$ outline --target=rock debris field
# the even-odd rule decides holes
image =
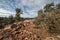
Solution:
[[[2,29],[0,29],[0,40],[59,40],[59,38],[54,35],[50,34],[45,28],[46,27],[42,27],[38,29],[34,27],[36,27],[34,21],[32,20],[26,20],[24,21],[16,22],[12,24],[4,26],[6,27]]]

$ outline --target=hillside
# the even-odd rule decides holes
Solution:
[[[8,25],[4,26],[6,27],[2,29],[0,29],[0,40],[59,40],[57,36],[49,33],[47,30],[49,28],[44,27],[44,26],[40,28],[34,28],[36,27],[34,21],[35,20],[25,20],[23,21],[15,22],[15,23]]]

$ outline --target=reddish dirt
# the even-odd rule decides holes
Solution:
[[[24,20],[26,21],[16,22],[14,23],[5,27],[4,29],[0,29],[0,40],[51,40],[52,37],[52,40],[58,40],[57,37],[53,36],[55,35],[51,36],[51,34],[45,29],[47,28],[43,26],[43,27],[36,29],[38,28],[34,28],[36,27],[34,21],[32,20]]]

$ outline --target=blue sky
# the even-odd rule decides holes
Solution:
[[[50,3],[52,2],[53,0],[0,0],[0,17],[7,17],[11,15],[15,16],[13,15],[15,15],[15,10],[16,8],[20,8],[23,12],[23,14],[21,14],[21,17],[36,17],[37,16],[37,12],[38,10],[43,8],[45,4]],[[60,0],[54,0],[54,1],[56,3],[60,3]]]

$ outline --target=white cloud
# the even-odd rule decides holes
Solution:
[[[0,16],[4,16],[2,17],[7,16],[7,17],[14,14],[16,13],[14,12],[13,12],[0,8]]]
[[[37,12],[34,10],[29,11],[31,10],[27,10],[26,14],[25,12],[23,12],[25,13],[20,16],[25,18],[26,17],[27,18],[28,17],[32,18],[30,17],[36,17],[37,16]]]
[[[21,0],[21,4],[24,5],[32,6],[35,5],[39,5],[41,1],[42,0]]]
[[[7,10],[5,10],[1,8],[0,11],[0,13],[4,13],[13,14],[15,13]]]
[[[41,2],[43,0],[20,0],[22,1],[18,4],[21,6],[22,6],[22,10],[24,11],[24,15],[23,13],[22,17],[33,17],[37,16],[37,11],[42,7]],[[25,10],[23,6],[27,6],[27,10],[26,8]]]

